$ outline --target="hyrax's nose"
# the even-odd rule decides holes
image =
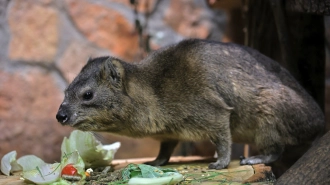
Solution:
[[[66,115],[63,111],[59,111],[56,116],[56,118],[58,121],[59,122],[62,124],[64,124],[68,119],[67,113]]]

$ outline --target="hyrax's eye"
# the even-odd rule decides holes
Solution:
[[[84,93],[83,96],[83,100],[87,100],[85,101],[90,100],[93,98],[93,92],[89,91],[88,91]]]

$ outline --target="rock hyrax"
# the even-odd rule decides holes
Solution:
[[[167,163],[178,141],[187,141],[210,140],[215,144],[218,155],[217,161],[208,165],[212,169],[223,169],[230,163],[231,147],[231,142],[255,144],[262,154],[241,160],[241,164],[269,163],[277,160],[287,147],[309,143],[322,132],[324,125],[324,115],[317,104],[289,73],[276,62],[252,49],[234,44],[200,40],[185,40],[175,45],[156,51],[137,64],[128,63],[113,57],[103,57],[90,59],[66,90],[64,100],[60,107],[56,117],[61,124],[68,125],[84,131],[93,131],[108,132],[137,138],[144,137],[151,137],[161,142],[160,151],[158,157],[148,164],[155,165],[163,165]]]

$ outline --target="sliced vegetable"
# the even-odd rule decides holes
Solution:
[[[91,168],[89,168],[85,171],[88,173],[92,173],[93,171],[93,169]]]
[[[10,172],[17,171],[23,171],[22,176],[25,179],[38,184],[71,184],[63,178],[73,180],[84,180],[88,172],[85,173],[85,161],[88,167],[97,167],[109,165],[113,158],[115,153],[120,146],[119,142],[109,145],[102,145],[94,136],[94,135],[88,132],[76,131],[71,132],[70,139],[64,138],[61,148],[62,150],[62,154],[61,163],[47,164],[41,159],[33,155],[24,156],[16,160],[17,151],[13,151],[5,155],[1,160],[1,171],[6,175],[10,175]]]
[[[85,166],[84,162],[80,156],[78,152],[79,151],[75,151],[75,152],[68,154],[65,155],[62,159],[61,163],[63,168],[62,167],[62,172],[64,168],[68,167],[68,171],[74,172],[75,174],[73,175],[78,176],[82,177],[81,178],[81,179],[85,179]],[[68,175],[70,174],[65,174]]]
[[[92,168],[88,168],[85,172],[85,175],[88,177],[91,175],[89,174],[93,172],[93,169]]]
[[[13,152],[10,152],[3,157],[1,163],[1,170],[4,174],[9,175],[10,172],[21,171],[25,171],[36,170],[38,166],[39,167],[47,165],[46,164],[44,161],[36,156],[32,155],[29,155],[23,156],[17,160],[16,159],[16,155],[17,155],[16,151],[11,151]]]
[[[6,175],[9,176],[11,171],[13,167],[12,168],[12,164],[15,164],[17,168],[16,158],[17,154],[17,152],[15,151],[11,151],[13,152],[10,152],[3,156],[1,160],[1,172]]]
[[[114,155],[117,150],[120,146],[120,143],[115,143],[109,146],[110,145],[102,145],[101,142],[96,139],[92,133],[76,130],[71,133],[69,138],[65,137],[62,143],[61,149],[62,153],[62,159],[65,154],[71,153],[77,150],[79,153],[85,164],[86,168],[92,167],[96,167],[105,166],[109,165],[114,157]]]
[[[61,170],[60,165],[60,163],[56,163],[52,164],[43,164],[39,166],[35,167],[35,169],[26,171],[23,171],[23,175],[22,173],[23,178],[28,180],[37,184],[49,184],[57,181],[60,177]]]
[[[77,175],[78,171],[73,165],[74,164],[68,164],[62,169],[61,173],[61,177],[63,175],[70,175],[72,176]]]
[[[65,155],[60,163],[48,164],[44,163],[37,166],[34,165],[34,163],[30,163],[31,166],[27,166],[28,168],[32,168],[34,169],[28,170],[23,170],[23,172],[22,177],[37,184],[47,184],[54,183],[58,181],[61,181],[61,174],[64,172],[62,171],[79,176],[79,179],[83,179],[85,178],[84,169],[84,164],[82,160],[77,151],[74,152],[69,154]]]

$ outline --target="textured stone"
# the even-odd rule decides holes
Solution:
[[[77,41],[73,41],[68,47],[63,55],[60,59],[58,63],[58,65],[60,69],[64,75],[67,81],[70,82],[75,78],[82,68],[86,63],[90,57],[96,57],[109,55],[109,53],[103,52],[94,48],[91,47],[83,43]]]
[[[138,48],[138,35],[135,30],[134,25],[128,21],[125,17],[116,10],[112,9],[85,1],[66,0],[68,7],[69,12],[75,24],[80,31],[85,35],[87,39],[96,44],[100,47],[105,48],[109,50],[114,54],[119,57],[128,60],[133,60],[137,54]]]
[[[188,0],[171,0],[170,5],[170,7],[166,10],[164,18],[165,23],[167,24],[180,34],[186,37],[201,38],[207,38],[210,32],[210,22],[207,20],[203,19],[203,10],[201,7],[194,5],[194,1]]]
[[[9,55],[10,59],[17,60],[21,60],[50,62],[53,61],[57,51],[58,41],[59,36],[58,33],[58,17],[57,12],[53,9],[49,7],[45,7],[34,3],[34,1],[28,0],[22,1],[14,0],[10,9],[8,13],[8,21],[10,28],[11,33],[11,37],[9,49]]]
[[[30,154],[36,155],[49,162],[59,161],[61,155],[60,146],[64,136],[68,136],[71,129],[60,125],[56,120],[55,117],[57,110],[63,98],[63,94],[59,89],[54,81],[53,76],[45,71],[40,69],[30,69],[28,70],[20,70],[19,72],[11,73],[0,71],[0,128],[1,132],[0,137],[0,156],[2,156],[8,152],[16,150],[19,156]]]

